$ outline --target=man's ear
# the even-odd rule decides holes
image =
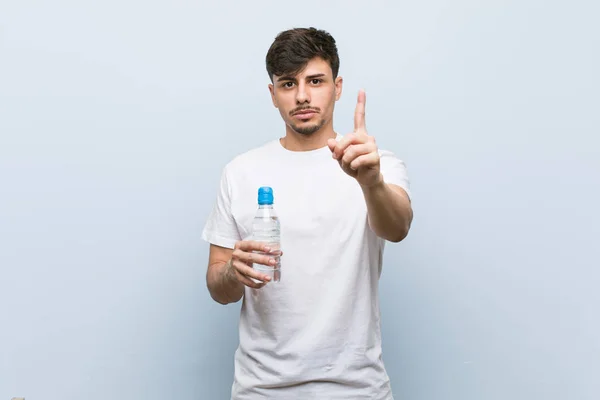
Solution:
[[[339,100],[342,94],[343,78],[340,76],[338,76],[335,81],[336,99],[336,101]]]
[[[275,108],[279,108],[278,107],[275,97],[274,92],[274,88],[273,84],[269,84],[268,86],[272,101]]]

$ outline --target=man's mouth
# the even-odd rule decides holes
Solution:
[[[315,110],[308,109],[304,110],[301,110],[294,113],[293,116],[294,116],[298,117],[296,118],[307,119],[311,117],[317,113],[317,111]]]

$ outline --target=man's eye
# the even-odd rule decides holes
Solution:
[[[293,86],[293,82],[287,82],[283,84],[283,87],[287,88],[291,88]]]
[[[322,82],[322,80],[320,79],[314,79],[313,78],[312,83],[316,85]]]

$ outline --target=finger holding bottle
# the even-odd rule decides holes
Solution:
[[[257,289],[262,287],[272,279],[269,275],[262,273],[252,268],[254,263],[270,266],[276,265],[276,261],[272,256],[254,253],[256,251],[267,254],[272,250],[264,243],[253,241],[241,241],[236,243],[231,259],[229,262],[231,268],[235,274],[236,278],[243,284],[249,287]]]

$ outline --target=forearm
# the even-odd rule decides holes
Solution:
[[[393,186],[384,182],[382,176],[378,183],[368,187],[361,186],[365,199],[367,205],[369,224],[372,230],[380,237],[392,242],[398,242],[402,240],[407,236],[412,220],[413,214],[411,205],[408,196],[404,190],[398,187]]]
[[[233,269],[229,263],[220,261],[209,266],[207,274],[207,286],[212,298],[216,301],[221,304],[235,303],[241,299],[244,293],[244,286],[237,279],[233,270]]]

